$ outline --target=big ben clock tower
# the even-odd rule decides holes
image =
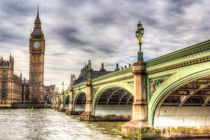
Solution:
[[[44,103],[44,60],[45,46],[45,42],[44,35],[41,28],[41,22],[39,16],[39,9],[38,7],[37,14],[36,19],[35,19],[33,32],[31,33],[29,42],[30,60],[30,64],[29,68],[30,72],[29,75],[30,91],[30,95],[29,93],[30,98],[30,102],[33,104],[39,104]]]

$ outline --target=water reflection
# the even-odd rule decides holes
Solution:
[[[126,122],[83,122],[79,121],[79,116],[67,116],[63,113],[55,111],[51,109],[35,109],[33,113],[32,111],[29,117],[28,113],[28,109],[7,109],[5,110],[0,110],[0,139],[37,139],[41,140],[52,139],[56,139],[83,140],[117,140],[121,139],[121,126]]]

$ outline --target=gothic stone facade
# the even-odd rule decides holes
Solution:
[[[0,106],[6,107],[10,107],[13,104],[22,102],[22,75],[18,76],[14,74],[14,57],[10,56],[10,57],[9,61],[7,61],[2,58],[0,60]]]
[[[42,32],[41,26],[41,22],[39,16],[39,11],[37,11],[37,15],[34,24],[34,29],[32,33],[31,33],[29,45],[30,58],[29,75],[29,81],[25,80],[26,79],[22,80],[22,74],[18,76],[14,74],[14,57],[10,56],[10,57],[9,61],[3,60],[3,58],[0,59],[0,107],[12,107],[13,105],[27,103],[37,104],[41,104],[44,103],[44,62],[45,42],[44,35]]]

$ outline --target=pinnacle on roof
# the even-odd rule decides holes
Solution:
[[[119,64],[117,62],[115,70],[116,71],[121,70],[119,68]]]
[[[100,71],[106,71],[104,67],[104,63],[101,63],[101,66]]]

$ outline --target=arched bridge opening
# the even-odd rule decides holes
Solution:
[[[82,92],[83,93],[79,93],[79,96],[78,94],[75,100],[74,111],[79,113],[79,114],[85,111],[85,106],[86,98],[86,94]]]
[[[126,116],[127,119],[126,120],[130,119],[132,114],[132,110],[133,96],[130,92],[125,89],[118,87],[112,87],[114,88],[110,88],[104,91],[98,96],[95,106],[95,115],[105,116],[109,115],[122,116]]]
[[[65,98],[64,105],[64,109],[68,109],[69,105],[69,96],[68,94]]]
[[[196,127],[205,126],[210,126],[210,75],[209,75],[186,83],[180,86],[169,94],[164,97],[163,98],[159,104],[155,112],[154,119],[154,123],[153,121],[154,126],[198,126]]]

